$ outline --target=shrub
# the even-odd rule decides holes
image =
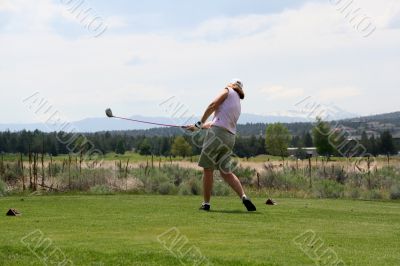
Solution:
[[[200,180],[199,180],[195,178],[191,178],[188,183],[191,193],[191,194],[196,195],[200,195],[202,192],[202,185],[200,184]]]
[[[69,177],[69,174],[65,172],[61,175],[61,179],[63,187],[71,190],[82,191],[89,191],[93,187],[100,185],[104,185],[104,186],[108,184],[108,178],[113,175],[109,170],[103,169],[98,169],[92,170],[86,169],[82,169],[82,171],[80,174],[79,170],[73,169],[75,170],[71,170],[71,177]]]
[[[348,187],[345,193],[345,196],[348,198],[355,199],[359,199],[361,195],[360,189],[359,188],[355,188],[351,187],[349,189]]]
[[[251,185],[253,181],[253,179],[256,174],[256,170],[250,167],[244,167],[246,168],[239,166],[241,167],[237,167],[234,172],[235,174],[240,180],[243,185]]]
[[[178,194],[181,195],[185,195],[185,196],[189,195],[193,195],[191,193],[191,188],[187,185],[189,184],[182,184],[179,188]]]
[[[267,188],[271,189],[280,190],[308,190],[309,183],[309,179],[301,175],[301,173],[289,171],[287,173],[283,172],[279,172],[268,170],[263,172],[260,176],[260,185]]]
[[[266,170],[268,171],[264,171],[260,176],[260,184],[263,188],[264,187],[272,189],[279,189],[283,188],[284,181],[282,179],[282,175],[279,173],[272,170]]]
[[[176,188],[173,183],[172,185],[170,182],[165,182],[160,184],[158,190],[159,194],[163,195],[167,195],[174,194],[176,190]]]
[[[14,184],[14,183],[18,182],[18,180],[22,174],[21,168],[19,167],[17,163],[10,163],[12,164],[7,164],[3,175],[3,178],[6,182]]]
[[[177,165],[165,165],[158,169],[159,168],[149,169],[147,172],[144,168],[133,169],[132,172],[134,176],[141,180],[145,189],[145,192],[150,193],[168,193],[166,194],[176,193],[178,189],[180,193],[186,193],[183,195],[192,194],[196,195],[200,194],[201,186],[192,180],[198,180],[201,176],[201,172],[197,170],[185,168],[182,168]],[[167,192],[167,190],[171,192]]]
[[[5,183],[1,180],[0,181],[0,196],[5,196],[6,194],[7,187]]]
[[[105,185],[97,185],[90,188],[90,192],[91,194],[102,195],[108,195],[113,194],[111,188]]]
[[[200,180],[197,178],[190,178],[192,179],[188,180],[180,185],[179,190],[179,194],[182,195],[200,195],[202,192],[202,186]]]
[[[372,200],[378,200],[383,198],[383,196],[381,192],[378,190],[374,189],[372,190],[366,191],[363,198],[365,199]]]
[[[390,193],[390,199],[395,200],[396,200],[400,199],[400,185],[394,185],[396,186],[392,186]]]
[[[215,180],[212,194],[215,196],[229,196],[231,192],[231,190],[226,183],[221,180]]]
[[[53,163],[50,170],[51,170],[52,177],[53,176],[55,176],[62,172],[62,168],[61,164],[55,163]],[[48,167],[47,170],[48,171],[49,171]]]
[[[314,191],[317,197],[322,198],[339,198],[343,197],[344,191],[344,186],[339,183],[336,182],[331,180],[321,180],[315,184]]]

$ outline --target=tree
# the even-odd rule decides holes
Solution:
[[[165,137],[163,137],[160,144],[160,154],[165,156],[169,155],[171,148],[171,146],[169,138]]]
[[[360,144],[364,146],[367,150],[369,153],[371,149],[370,144],[371,144],[369,140],[366,132],[364,131],[363,130],[361,137]]]
[[[301,139],[300,136],[293,136],[291,142],[291,147],[303,147],[303,144]]]
[[[331,129],[329,124],[323,121],[322,120],[322,119],[318,117],[317,120],[315,127],[314,126],[313,131],[314,145],[316,146],[318,154],[325,156],[329,159],[330,156],[335,152],[335,148],[332,145],[330,141],[330,137]]]
[[[121,155],[125,154],[126,150],[124,143],[124,142],[122,139],[118,141],[116,148],[116,154],[121,154]]]
[[[306,132],[303,137],[303,141],[304,147],[313,147],[314,145],[312,137],[310,133],[311,132]]]
[[[152,148],[147,138],[145,138],[141,143],[139,146],[139,154],[144,155],[151,155],[151,152]]]
[[[260,136],[258,139],[258,149],[256,154],[254,155],[259,155],[264,154],[266,153],[265,148],[265,138],[264,140],[263,136]]]
[[[382,153],[387,155],[389,155],[387,156],[396,154],[396,147],[395,147],[392,135],[389,131],[385,131],[381,134],[380,139],[380,149]]]
[[[369,140],[370,145],[368,146],[370,146],[368,152],[372,154],[373,156],[377,156],[379,153],[379,148],[376,140],[374,135],[372,135]]]
[[[279,123],[275,124],[272,124],[267,127],[266,132],[265,146],[268,153],[275,156],[280,156],[283,158],[288,155],[288,148],[290,143],[291,137],[288,128]]]
[[[179,136],[174,139],[174,140],[171,151],[172,155],[177,156],[181,156],[185,158],[187,156],[191,156],[192,154],[192,148],[190,144],[186,141],[184,137],[180,136]]]

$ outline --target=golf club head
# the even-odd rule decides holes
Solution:
[[[268,199],[266,202],[266,205],[270,205],[274,206],[278,204],[277,203],[276,201],[272,199]]]
[[[114,117],[111,109],[109,107],[108,110],[107,108],[105,112],[107,116],[107,117],[111,118]]]

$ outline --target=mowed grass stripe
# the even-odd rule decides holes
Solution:
[[[331,248],[349,265],[400,265],[400,217],[400,202],[383,202],[336,200],[286,199],[278,199],[279,205],[272,207],[264,205],[264,198],[255,198],[258,209],[257,213],[246,213],[238,198],[230,197],[213,198],[212,212],[206,213],[197,210],[201,201],[200,197],[133,195],[112,195],[110,196],[49,196],[27,197],[9,197],[0,199],[0,207],[3,212],[12,207],[22,211],[22,217],[0,217],[0,261],[6,265],[41,265],[39,260],[21,244],[20,238],[38,228],[77,265],[131,265],[176,265],[180,262],[157,241],[157,236],[173,227],[178,228],[181,234],[187,237],[190,245],[198,247],[204,256],[217,265],[314,265],[314,262],[291,242],[295,237],[307,230],[313,230],[324,242],[324,247]]]

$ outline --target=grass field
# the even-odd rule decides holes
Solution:
[[[54,263],[58,253],[58,262],[63,261],[63,254],[75,265],[177,265],[181,262],[185,265],[193,265],[202,258],[202,262],[209,262],[215,265],[316,265],[315,261],[320,257],[319,265],[337,265],[323,262],[326,256],[322,255],[324,251],[334,254],[347,265],[400,265],[400,202],[383,202],[328,200],[278,199],[279,206],[265,206],[261,198],[254,199],[259,211],[255,213],[246,213],[237,198],[223,197],[214,198],[212,212],[207,213],[196,210],[202,198],[194,197],[127,195],[114,195],[112,196],[40,196],[20,197],[8,197],[0,199],[0,209],[4,214],[8,208],[16,208],[22,212],[22,216],[16,217],[0,216],[0,265],[42,265],[47,255]],[[188,240],[181,250],[172,244],[175,236]],[[190,248],[196,248],[197,256],[181,255]],[[46,244],[38,245],[41,237],[49,242],[49,248],[45,249]],[[303,237],[293,240],[304,232],[308,232],[309,240]]]

